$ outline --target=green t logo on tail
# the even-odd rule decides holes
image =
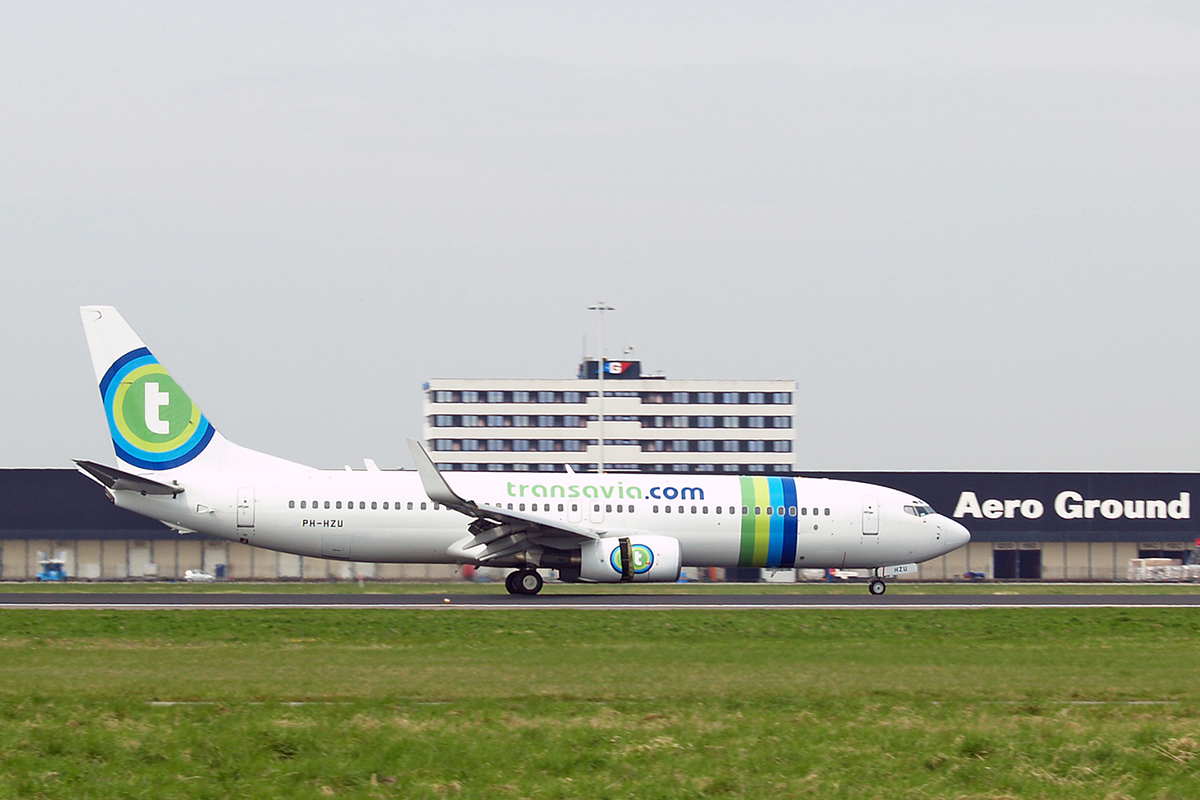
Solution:
[[[120,458],[130,464],[147,469],[158,470],[170,469],[189,462],[206,447],[215,431],[193,402],[150,353],[144,348],[125,354],[110,368],[100,385],[114,445]]]

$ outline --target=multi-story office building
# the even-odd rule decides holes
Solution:
[[[628,472],[789,473],[795,470],[796,383],[789,381],[724,381],[680,380],[643,376],[638,361],[606,361],[602,397],[595,359],[583,362],[577,379],[498,380],[494,379],[439,379],[425,385],[425,439],[435,461],[442,470],[563,471],[567,465],[577,471],[593,471],[602,460],[606,470]]]

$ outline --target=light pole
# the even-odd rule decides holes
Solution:
[[[604,474],[604,447],[605,443],[604,428],[604,379],[605,369],[604,346],[604,312],[616,310],[601,301],[588,309],[599,313],[598,393],[598,474]]]

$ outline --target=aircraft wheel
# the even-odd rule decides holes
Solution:
[[[543,580],[539,573],[535,570],[521,570],[514,573],[513,584],[520,594],[532,596],[538,594],[541,590],[543,586]]]
[[[871,580],[868,587],[871,594],[876,596],[883,595],[886,590],[886,583],[882,580],[877,578]]]
[[[516,579],[520,572],[512,572],[507,575],[505,579],[505,585],[506,589],[509,594],[518,594],[519,591],[516,585]]]

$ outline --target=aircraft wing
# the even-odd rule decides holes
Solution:
[[[485,504],[479,504],[461,497],[451,488],[437,469],[419,441],[409,439],[409,444],[425,491],[431,500],[475,519],[467,528],[470,538],[454,545],[455,554],[482,563],[512,556],[522,552],[530,554],[534,562],[543,548],[572,549],[580,547],[584,541],[599,539],[601,534],[597,530],[526,512],[519,512]]]

